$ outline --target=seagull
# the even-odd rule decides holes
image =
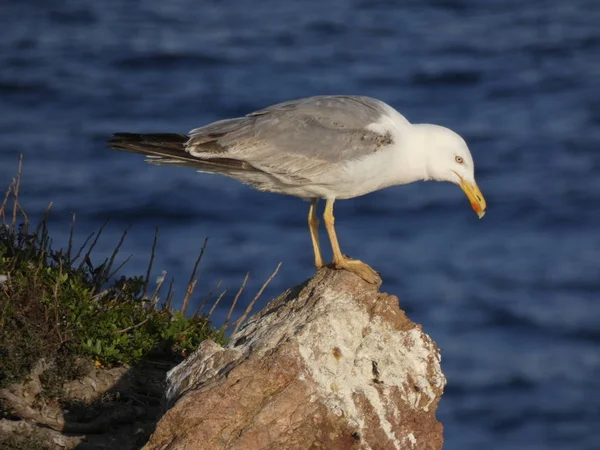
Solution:
[[[334,225],[335,220],[333,211],[335,200],[353,198],[392,186],[430,180],[449,182],[457,185],[463,190],[480,219],[486,211],[486,202],[475,180],[473,158],[464,139],[448,128],[431,124],[412,124],[401,114],[388,104],[373,98],[361,96],[329,95],[304,98],[276,104],[241,117],[222,120],[191,130],[188,134],[166,133],[139,134],[133,133],[115,133],[109,143],[109,148],[147,155],[146,162],[158,165],[185,166],[194,168],[199,172],[225,175],[262,191],[294,196],[310,201],[308,223],[317,271],[324,266],[319,242],[317,208],[319,199],[325,199],[323,219],[333,252],[331,268],[349,270],[373,285],[380,280],[377,272],[364,262],[347,257],[341,251]]]

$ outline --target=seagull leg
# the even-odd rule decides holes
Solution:
[[[324,266],[323,261],[320,250],[318,230],[319,222],[316,212],[318,200],[317,198],[311,200],[310,209],[309,207],[308,223],[314,252],[316,269],[318,270]]]
[[[364,262],[350,259],[344,256],[341,251],[334,226],[335,219],[333,213],[334,199],[327,199],[323,217],[326,229],[328,233],[333,252],[333,266],[338,269],[345,269],[357,275],[369,283],[376,284],[380,278],[377,272]]]

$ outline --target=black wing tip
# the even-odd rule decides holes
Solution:
[[[119,132],[117,133],[113,133],[110,138],[106,143],[107,144],[107,148],[115,150],[128,150],[127,144],[129,144],[137,142],[141,142],[138,135],[134,133],[123,133]]]
[[[185,150],[185,145],[189,138],[186,134],[168,133],[141,133],[117,132],[112,134],[111,138],[106,142],[108,149],[124,151],[146,155],[156,155],[163,156],[167,155],[181,157]]]
[[[187,135],[174,133],[141,133],[121,132],[117,132],[112,134],[107,143],[108,148],[120,150],[127,150],[131,144],[147,144],[151,145],[172,144],[178,144],[183,145],[190,138]]]
[[[114,148],[113,146],[127,143],[142,142],[142,134],[135,133],[121,132],[116,132],[118,133],[113,133],[107,143],[110,148]]]
[[[117,140],[121,140],[139,142],[143,141],[156,142],[184,142],[188,140],[189,136],[185,134],[173,133],[142,133],[120,132],[116,132],[111,135],[109,142]]]

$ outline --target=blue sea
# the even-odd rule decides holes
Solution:
[[[7,187],[16,171],[19,154],[25,155],[20,200],[32,219],[38,219],[52,200],[50,224],[57,246],[66,244],[72,213],[76,213],[76,243],[111,219],[93,257],[96,263],[109,255],[125,227],[132,225],[120,258],[133,254],[123,273],[145,274],[155,227],[160,233],[153,275],[174,276],[179,303],[204,238],[209,238],[191,311],[219,280],[228,292],[213,319],[222,324],[232,298],[248,270],[252,276],[234,314],[239,315],[280,261],[283,266],[256,306],[313,275],[312,251],[306,223],[308,204],[296,198],[260,193],[231,180],[186,169],[149,166],[140,156],[107,150],[104,144],[112,132],[184,132],[212,121],[242,115],[280,101],[320,94],[358,94],[376,97],[392,105],[412,121],[446,125],[465,137],[475,158],[478,183],[488,202],[488,214],[479,221],[459,188],[449,184],[423,183],[393,188],[336,204],[336,223],[343,252],[367,262],[382,273],[383,290],[399,296],[401,305],[438,343],[448,384],[438,411],[448,450],[595,450],[600,448],[600,97],[600,3],[596,0],[404,0],[256,0],[250,1],[126,0],[5,0],[0,6],[0,184]]]

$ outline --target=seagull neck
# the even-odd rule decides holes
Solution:
[[[425,137],[421,129],[412,124],[409,129],[403,131],[402,136],[394,156],[394,166],[399,170],[398,179],[402,180],[401,185],[418,181],[430,180],[427,162],[428,161],[427,148],[425,144]]]

